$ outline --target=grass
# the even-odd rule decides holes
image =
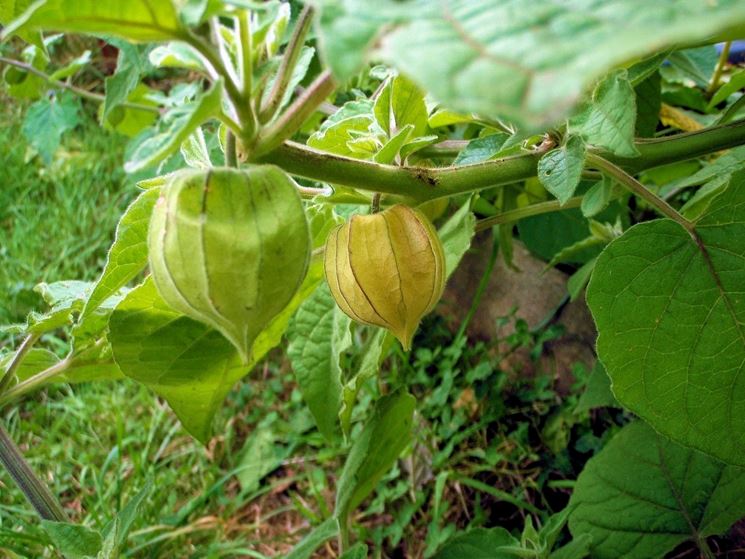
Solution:
[[[103,266],[108,245],[112,240],[118,216],[136,192],[134,187],[126,184],[121,165],[123,139],[102,130],[90,115],[85,115],[84,122],[76,131],[65,138],[52,166],[46,167],[30,153],[21,131],[23,106],[0,98],[0,179],[0,285],[4,294],[0,301],[0,323],[19,321],[39,303],[39,298],[32,290],[37,283],[76,278],[92,281]]]

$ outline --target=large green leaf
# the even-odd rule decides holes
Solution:
[[[522,0],[412,0],[406,1],[326,0],[321,2],[320,33],[323,51],[334,72],[343,80],[357,71],[368,50],[397,67],[440,101],[454,109],[495,117],[502,116],[531,127],[543,127],[564,117],[586,89],[611,68],[673,45],[710,40],[714,35],[728,33],[734,36],[745,31],[745,4],[740,0],[705,2],[698,0],[614,0],[586,0],[582,2],[557,2],[553,0],[535,0],[528,5]]]
[[[218,332],[169,308],[159,295],[150,277],[146,282],[129,292],[113,313],[110,320],[110,337],[115,359],[124,374],[148,386],[166,399],[186,429],[201,442],[206,442],[209,436],[212,418],[233,384],[247,372],[232,344]]]
[[[110,249],[105,267],[87,300],[81,319],[89,315],[94,311],[108,298],[128,283],[147,266],[147,231],[154,204],[160,194],[160,189],[151,189],[144,192],[130,205],[122,216],[117,227],[115,240]]]
[[[729,526],[745,514],[745,472],[738,468],[725,465],[701,453],[678,445],[657,434],[645,423],[638,421],[622,429],[598,455],[589,461],[578,478],[570,504],[574,508],[569,520],[570,530],[576,538],[588,533],[592,536],[591,557],[598,559],[625,557],[640,559],[660,558],[681,543],[725,532]]]
[[[312,262],[307,275],[299,290],[287,306],[254,341],[250,363],[242,366],[236,349],[222,335],[200,322],[192,320],[169,308],[159,295],[151,279],[129,292],[115,310],[110,319],[110,339],[115,359],[123,374],[148,386],[167,400],[187,431],[204,443],[210,434],[212,418],[233,384],[279,343],[293,313],[318,285],[323,275],[322,262],[317,259]]]
[[[373,490],[380,479],[390,468],[411,439],[413,426],[413,415],[416,401],[414,397],[400,390],[382,397],[376,404],[371,417],[365,425],[361,433],[356,437],[347,457],[337,488],[335,515],[342,522],[346,522],[347,515],[359,505]]]
[[[38,29],[43,30],[75,33],[108,34],[135,41],[161,41],[185,36],[185,31],[181,24],[176,10],[171,0],[109,0],[105,1],[91,0],[41,0],[32,4],[30,8],[3,30],[2,38],[14,33],[25,32]]]
[[[298,386],[322,434],[330,440],[339,431],[338,416],[341,405],[341,370],[339,362],[340,354],[352,345],[350,330],[351,320],[337,306],[326,284],[324,282],[299,308],[289,328],[290,343],[287,352],[297,379]]]
[[[599,330],[598,353],[609,374],[618,401],[645,419],[659,431],[679,442],[701,450],[733,464],[745,465],[745,377],[741,374],[745,366],[745,298],[742,294],[745,281],[745,171],[732,176],[729,187],[711,202],[708,212],[696,223],[697,239],[672,220],[658,220],[634,226],[608,246],[598,259],[588,290],[587,299]]]

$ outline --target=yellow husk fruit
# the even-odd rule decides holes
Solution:
[[[276,166],[263,165],[240,170],[228,168],[180,172],[170,180],[156,204],[151,220],[148,237],[149,260],[152,276],[160,294],[169,306],[220,331],[238,350],[245,363],[249,361],[251,348],[256,337],[287,305],[300,286],[306,274],[311,250],[310,232],[300,197],[290,178]]]
[[[436,231],[431,223],[421,212],[403,205],[396,205],[380,213],[369,215],[356,215],[330,232],[325,251],[325,271],[330,290],[340,308],[353,319],[359,322],[386,328],[398,338],[405,350],[409,350],[415,332],[423,316],[432,310],[441,297],[446,280],[444,252]]]

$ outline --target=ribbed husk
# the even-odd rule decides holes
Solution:
[[[187,171],[177,174],[166,186],[155,207],[150,225],[148,239],[150,269],[159,292],[169,306],[218,330],[235,345],[245,361],[249,359],[253,340],[290,301],[305,277],[311,252],[310,232],[297,189],[287,175],[276,166],[251,166],[245,169],[218,168],[205,171]]]
[[[369,215],[356,215],[330,232],[325,251],[325,271],[329,287],[338,305],[345,313],[358,322],[387,328],[397,337],[405,350],[409,349],[415,332],[423,316],[432,310],[441,297],[445,283],[445,260],[442,245],[433,226],[421,212],[403,205],[396,205],[380,213]]]

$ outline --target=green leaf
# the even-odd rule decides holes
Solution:
[[[603,365],[598,361],[595,365],[590,375],[588,383],[584,391],[580,397],[575,409],[575,413],[582,413],[598,407],[619,407],[611,389],[611,384],[610,379]]]
[[[0,24],[5,27],[22,14],[33,4],[35,0],[3,0],[0,4]],[[21,31],[17,31],[18,36],[25,41],[34,45],[40,49],[44,50],[44,46],[42,41],[41,34],[37,32]],[[6,39],[6,35],[2,34],[2,39]],[[9,32],[7,36],[12,35]]]
[[[572,197],[580,181],[584,165],[585,153],[585,147],[582,139],[573,135],[564,145],[546,153],[541,158],[538,164],[538,177],[544,187],[556,197],[562,205],[566,203],[568,199]]]
[[[232,344],[220,334],[202,323],[190,319],[170,309],[161,299],[152,281],[149,277],[146,282],[129,292],[115,310],[110,319],[110,338],[116,362],[125,375],[146,385],[167,400],[185,428],[199,441],[205,443],[209,436],[212,418],[233,384],[247,372]]]
[[[506,529],[499,527],[494,528],[476,528],[457,535],[450,539],[438,550],[432,559],[515,559],[515,555],[509,551],[500,551],[499,547],[519,545],[519,541],[512,536]]]
[[[357,73],[367,57],[369,49],[382,27],[398,20],[405,21],[409,18],[409,6],[398,6],[394,0],[384,0],[376,5],[376,9],[369,9],[373,6],[363,0],[348,2],[340,0],[323,0],[319,3],[320,13],[317,21],[324,62],[342,82]]]
[[[105,557],[99,559],[116,559],[119,557],[118,552],[123,546],[126,541],[132,526],[139,516],[142,505],[150,494],[153,488],[153,484],[152,479],[148,479],[140,491],[128,501],[126,505],[120,510],[115,519],[107,524],[103,531],[104,541],[103,546],[105,550],[108,547],[112,551]]]
[[[73,313],[79,312],[82,308],[92,285],[88,282],[72,280],[50,283],[41,283],[34,287],[34,291],[40,294],[44,300],[51,308],[45,313],[32,312],[27,316],[27,333],[43,333],[66,325],[71,321]]]
[[[592,535],[592,557],[599,559],[625,557],[644,559],[661,558],[681,543],[725,532],[729,526],[745,514],[745,477],[741,469],[725,465],[705,455],[668,441],[640,420],[623,428],[598,455],[589,461],[577,480],[569,506],[574,507],[569,520],[570,531],[576,537],[586,534]]]
[[[315,48],[308,46],[304,46],[301,51],[286,87],[286,89],[279,107],[280,111],[289,103],[296,89],[304,79],[308,71],[315,54]],[[273,87],[277,76],[275,73],[268,81],[264,89],[264,95],[261,102],[266,102]]]
[[[671,187],[676,188],[682,188],[702,184],[716,178],[721,178],[726,175],[730,175],[745,167],[745,146],[740,146],[729,151],[706,165],[697,172],[684,178],[680,181],[676,181]]]
[[[359,158],[359,153],[350,148],[349,143],[359,137],[373,138],[375,137],[370,131],[373,121],[372,117],[367,115],[356,115],[335,122],[326,128],[323,127],[308,138],[307,145],[316,149],[340,155]]]
[[[720,103],[728,99],[732,95],[742,90],[745,86],[745,68],[732,74],[728,82],[724,83],[716,92],[710,101],[708,108],[711,109]]]
[[[290,342],[287,351],[300,391],[314,418],[320,432],[330,441],[339,431],[338,416],[341,407],[342,373],[339,362],[341,354],[352,345],[350,329],[351,321],[337,306],[326,284],[324,282],[299,308],[290,325],[288,335]]]
[[[682,74],[680,82],[685,83],[685,79],[694,81],[696,85],[702,88],[706,88],[715,69],[719,56],[716,48],[712,45],[708,45],[704,47],[680,50],[671,53],[667,58],[670,65],[665,68],[667,69],[676,70]],[[674,72],[669,71],[666,73],[668,77]]]
[[[121,40],[113,40],[112,44],[119,49],[116,71],[105,79],[105,97],[103,107],[102,122],[108,120],[112,110],[128,100],[129,95],[134,91],[138,84],[141,76],[150,69],[145,48],[133,45]]]
[[[73,559],[91,557],[96,557],[102,545],[102,539],[100,533],[81,525],[45,520],[41,521],[42,526],[47,533],[57,549],[68,559]]]
[[[590,555],[592,541],[592,537],[588,534],[582,534],[549,555],[549,559],[584,559]]]
[[[25,356],[20,365],[16,370],[15,375],[18,382],[21,382],[34,375],[58,363],[59,359],[55,354],[45,349],[37,348],[32,348]],[[0,377],[3,377],[2,372],[6,371],[8,366],[16,354],[10,353],[0,358]]]
[[[74,75],[91,62],[91,50],[86,50],[80,55],[69,62],[67,64],[50,75],[50,80],[64,80]]]
[[[414,127],[412,124],[408,124],[401,129],[389,140],[384,144],[374,157],[374,161],[384,164],[393,164],[399,156],[402,148],[408,141],[411,136]]]
[[[202,169],[209,169],[213,167],[204,134],[201,127],[197,127],[196,131],[188,137],[180,147],[181,154],[186,164],[193,168]]]
[[[374,103],[374,112],[377,123],[390,138],[407,125],[413,125],[412,138],[426,135],[428,128],[428,113],[424,98],[424,93],[409,80],[400,75],[388,79]]]
[[[733,175],[729,187],[711,202],[708,213],[696,223],[697,240],[675,222],[665,219],[636,225],[607,246],[598,259],[588,290],[587,299],[599,331],[597,351],[612,381],[614,392],[619,402],[647,421],[658,431],[681,443],[701,450],[730,463],[745,465],[745,411],[740,404],[745,398],[745,387],[739,375],[745,361],[745,299],[741,295],[745,279],[742,239],[745,235],[745,171]]]
[[[471,245],[471,241],[475,232],[476,219],[470,208],[470,198],[451,218],[437,231],[443,246],[446,264],[446,274],[448,277],[454,272],[461,260]]]
[[[730,176],[726,174],[718,176],[699,188],[689,200],[681,207],[680,211],[684,216],[690,220],[696,221],[706,212],[713,201],[728,187],[730,180]]]
[[[510,136],[505,133],[498,133],[471,140],[465,148],[459,152],[456,158],[453,162],[453,165],[465,165],[483,162],[490,159],[499,153]]]
[[[660,117],[660,111],[662,102],[661,97],[661,78],[659,72],[655,72],[634,87],[636,98],[637,113],[635,127],[635,134],[639,137],[649,138],[654,137]]]
[[[341,555],[338,559],[368,559],[368,548],[366,544],[362,543],[357,543]]]
[[[323,268],[320,259],[312,262],[303,284],[288,305],[255,340],[249,365],[242,366],[237,351],[223,336],[202,323],[190,319],[169,308],[158,294],[151,278],[128,293],[111,316],[109,336],[117,364],[125,375],[145,384],[166,399],[187,431],[201,442],[206,442],[209,436],[213,416],[232,386],[275,346],[279,343],[293,313],[318,285],[323,277]]]
[[[142,143],[132,155],[130,159],[125,165],[125,172],[133,173],[151,166],[163,160],[179,149],[181,145],[203,123],[217,116],[221,110],[222,85],[219,80],[206,93],[196,100],[172,111],[170,124],[166,130]]]
[[[336,499],[335,516],[341,522],[345,522],[348,515],[373,491],[381,477],[390,469],[399,455],[411,440],[413,425],[413,415],[416,401],[414,397],[400,390],[382,397],[377,401],[371,417],[365,425],[361,433],[354,440],[338,482]]]
[[[93,289],[89,296],[81,316],[81,320],[88,316],[94,311],[105,301],[138,275],[147,265],[147,232],[153,207],[160,194],[159,189],[151,189],[140,194],[130,205],[121,217],[117,226],[116,237],[109,251],[106,264],[101,275],[94,285]]]
[[[50,164],[56,151],[60,144],[61,138],[64,133],[75,128],[80,123],[79,108],[79,103],[75,96],[67,92],[63,92],[50,98],[37,101],[28,108],[22,127],[22,131],[27,140],[39,153],[46,164]]]
[[[285,559],[309,559],[318,548],[330,539],[337,536],[338,532],[338,521],[334,518],[329,518],[315,528],[306,536],[286,555]]]
[[[344,436],[348,438],[351,430],[352,414],[359,392],[367,381],[378,373],[382,361],[393,342],[393,336],[383,329],[376,329],[366,347],[358,370],[346,383],[342,389],[341,407],[339,411],[339,420]]]
[[[176,9],[170,0],[109,0],[105,2],[94,0],[48,0],[34,2],[30,8],[3,30],[2,40],[14,33],[41,30],[75,33],[108,34],[139,42],[160,41],[184,37],[185,31],[180,22]]]
[[[314,249],[319,248],[325,245],[329,232],[344,221],[342,218],[334,212],[332,204],[319,203],[306,206],[306,215],[311,233],[312,245]]]
[[[173,41],[156,47],[150,51],[148,57],[151,64],[157,68],[180,68],[190,70],[199,71],[203,70],[203,63],[198,54],[189,46],[181,42]]]
[[[263,478],[277,468],[288,455],[288,448],[277,445],[277,437],[270,422],[259,426],[251,434],[246,441],[241,452],[242,456],[238,469],[237,477],[240,483],[242,491],[250,493],[258,489],[260,483]]]
[[[606,208],[610,203],[612,199],[613,189],[613,181],[605,174],[602,179],[590,188],[584,195],[581,204],[581,211],[583,215],[588,218],[595,216]]]
[[[574,301],[577,300],[588,283],[595,266],[596,260],[597,259],[593,258],[580,267],[578,270],[573,273],[567,281],[567,290],[570,296],[570,301]]]
[[[114,361],[110,344],[103,337],[81,349],[74,348],[73,353],[67,357],[68,365],[62,376],[55,377],[55,381],[72,383],[123,379],[124,375]]]
[[[627,78],[626,71],[622,70],[613,73],[600,82],[593,92],[592,99],[577,116],[573,117],[570,123],[570,130],[582,136],[590,144],[604,148],[619,156],[628,157],[637,157],[639,153],[634,144],[634,137],[636,121],[636,99],[634,90]]]
[[[559,212],[554,212],[522,219],[518,223],[518,231],[521,240],[533,254],[549,262],[558,253],[567,247],[586,238],[588,231],[588,223],[579,209],[570,209]],[[594,257],[600,252],[598,246],[573,254],[570,262],[577,264],[583,264]]]
[[[588,0],[578,9],[576,5],[544,0],[532,2],[529,10],[518,0],[496,2],[492,0],[413,0],[408,2],[355,0],[326,0],[321,3],[320,39],[325,58],[342,83],[358,70],[368,53],[393,65],[451,109],[491,117],[504,117],[531,129],[542,129],[561,120],[593,82],[614,67],[637,60],[671,46],[709,41],[719,34],[741,35],[745,27],[745,5],[739,0],[721,0],[713,4],[696,0],[662,0],[655,2],[640,0]]]

